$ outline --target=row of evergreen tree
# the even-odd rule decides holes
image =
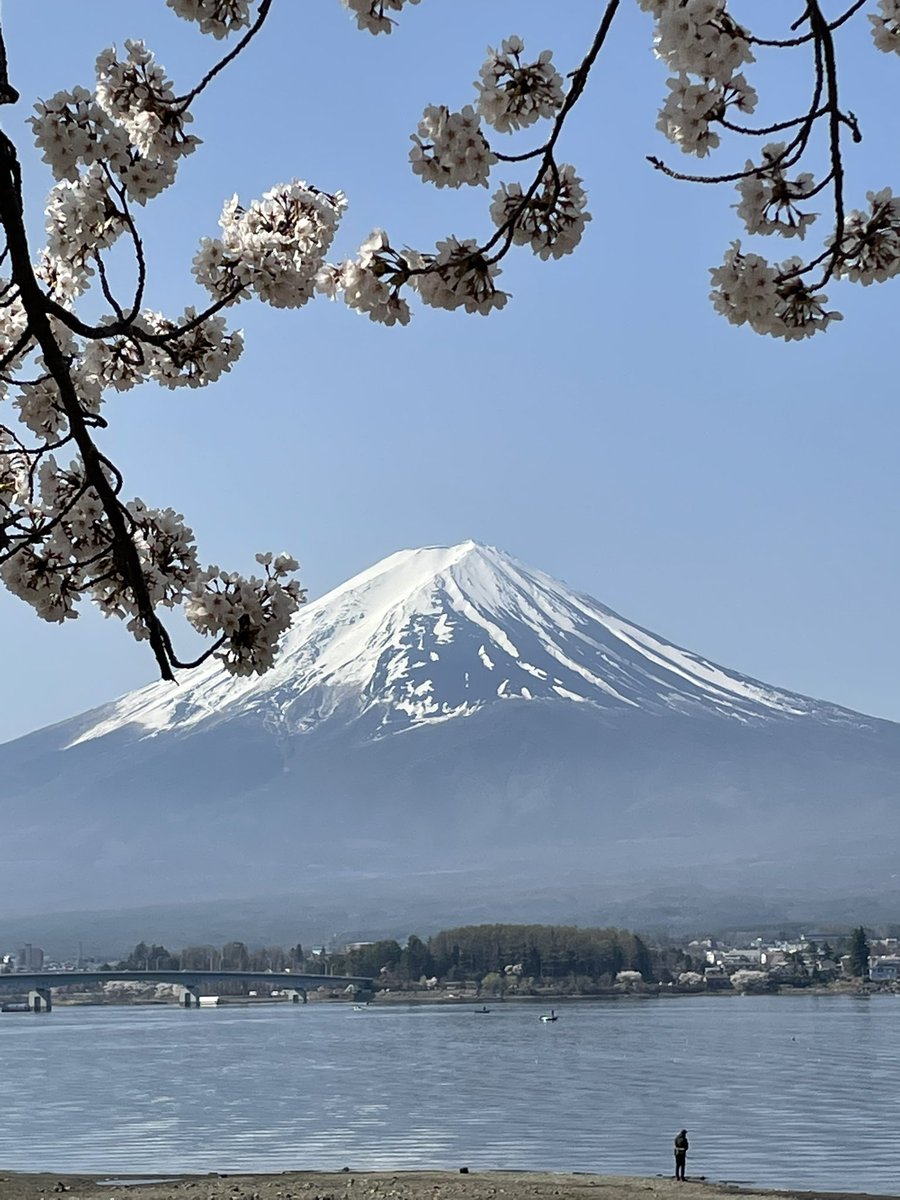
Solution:
[[[412,935],[403,948],[397,941],[382,941],[358,947],[331,959],[336,973],[355,975],[389,974],[401,981],[416,981],[424,977],[445,981],[480,980],[493,973],[510,979],[525,978],[551,982],[578,976],[593,978],[614,977],[621,970],[637,970],[648,980],[654,976],[654,966],[650,949],[638,935],[626,930],[610,928],[585,929],[571,926],[493,924],[461,927],[436,933],[425,942]]]
[[[175,953],[158,944],[139,943],[127,957],[114,965],[125,970],[225,970],[282,972],[290,970],[329,974],[388,978],[399,983],[415,983],[424,978],[445,981],[481,980],[492,973],[508,979],[526,978],[550,983],[576,977],[595,979],[613,978],[620,970],[638,970],[647,981],[655,977],[654,956],[645,942],[631,931],[608,928],[584,929],[572,926],[494,924],[461,927],[436,933],[425,941],[413,933],[403,945],[393,938],[360,945],[341,953],[308,955],[299,944],[288,950],[276,946],[250,950],[243,942],[231,942],[221,947],[192,946]]]

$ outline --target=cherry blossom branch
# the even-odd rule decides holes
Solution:
[[[604,44],[619,6],[619,0],[608,0],[603,16],[585,58],[573,74],[571,84],[562,106],[553,124],[550,135],[543,147],[543,154],[540,166],[522,200],[507,220],[486,243],[479,247],[478,254],[484,258],[502,237],[504,244],[502,251],[487,261],[493,263],[499,261],[510,249],[516,223],[537,191],[546,172],[553,160],[553,153],[568,116],[583,93],[592,69]]]
[[[827,98],[829,141],[835,217],[835,229],[833,241],[833,252],[827,260],[828,265],[820,282],[815,286],[817,290],[826,284],[833,274],[843,238],[845,221],[844,196],[844,169],[840,144],[841,124],[841,112],[839,102],[836,61],[832,31],[821,11],[819,0],[808,0],[808,10],[811,27],[824,58]]]
[[[67,363],[56,341],[48,319],[46,299],[34,276],[24,222],[20,170],[14,146],[5,134],[0,133],[0,218],[6,233],[13,269],[30,326],[59,391],[60,398],[81,457],[85,476],[100,499],[113,535],[112,553],[131,591],[163,679],[175,680],[147,588],[137,551],[122,518],[120,505],[103,469],[101,457],[88,431]]]
[[[198,84],[186,94],[177,98],[172,110],[177,113],[183,113],[188,107],[224,69],[240,55],[261,30],[270,12],[272,0],[262,0],[255,22],[236,44],[231,51],[222,58],[211,70],[207,72]]]

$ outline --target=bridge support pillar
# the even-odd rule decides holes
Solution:
[[[34,1012],[50,1012],[52,1008],[51,992],[49,988],[37,988],[29,992],[28,997],[28,1005],[30,1010]]]
[[[188,1009],[194,1007],[199,1008],[200,1004],[200,994],[198,988],[184,986],[182,998],[182,1006]]]
[[[301,988],[291,988],[293,989],[288,989],[286,994],[292,1003],[297,1004],[301,1002],[305,1004],[308,1002],[308,998],[306,990]]]

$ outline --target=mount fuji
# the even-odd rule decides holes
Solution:
[[[838,893],[865,904],[895,896],[896,840],[900,830],[900,726],[758,682],[673,645],[500,550],[470,542],[398,552],[303,608],[285,638],[276,667],[261,678],[232,678],[211,661],[176,685],[157,683],[75,718],[0,746],[1,904],[9,914],[237,899],[243,896],[289,897],[294,914],[328,902],[330,919],[363,930],[468,919],[627,917],[653,894],[675,909],[705,897],[711,915],[725,896],[754,895],[767,912],[802,901],[823,915]]]

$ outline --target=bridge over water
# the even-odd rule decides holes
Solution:
[[[94,986],[108,982],[133,981],[174,984],[182,989],[182,1003],[186,1008],[199,1006],[201,995],[215,994],[213,985],[226,981],[231,982],[262,983],[275,986],[295,1002],[306,1002],[308,990],[321,987],[341,991],[353,990],[354,994],[370,994],[373,987],[372,978],[281,972],[262,972],[231,970],[208,971],[196,970],[173,971],[169,970],[114,970],[108,971],[55,971],[0,974],[0,989],[14,990],[20,993],[27,991],[29,1008],[36,1012],[50,1011],[52,1007],[52,989],[82,985]]]

